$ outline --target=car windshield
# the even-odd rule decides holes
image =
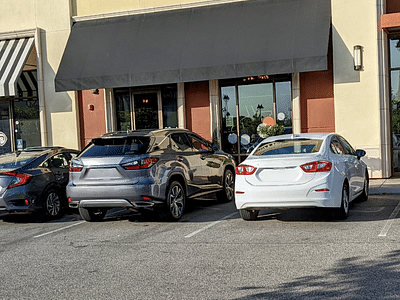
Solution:
[[[261,144],[252,155],[257,156],[280,155],[292,154],[296,154],[313,153],[319,152],[320,148],[322,144],[323,140],[317,139],[287,139],[283,140],[278,140],[271,142]]]
[[[14,153],[9,153],[2,155],[0,155],[0,169],[14,169],[19,168],[31,162],[38,156],[33,153],[23,152],[12,152]]]
[[[119,138],[101,138],[93,139],[91,143],[80,155],[80,157],[87,157],[110,156],[130,155],[141,154],[146,153],[149,145],[150,139],[149,137],[126,137],[122,138],[118,137]]]

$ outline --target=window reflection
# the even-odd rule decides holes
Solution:
[[[237,128],[236,105],[236,101],[235,86],[230,86],[221,88],[222,102],[222,128],[223,132],[222,137],[222,145],[223,149],[229,153],[234,154],[238,154],[237,135]]]
[[[391,39],[390,42],[390,55],[391,75],[390,73],[391,81],[391,104],[392,110],[391,114],[392,130],[392,138],[393,160],[393,168],[394,172],[400,172],[400,39]]]
[[[39,112],[39,102],[37,98],[31,99],[23,99],[12,101],[14,114],[14,124],[15,138],[17,145],[17,149],[20,148],[32,147],[41,145],[40,127]]]
[[[273,80],[261,80],[261,82],[252,83],[237,81],[225,86],[222,82],[221,93],[222,121],[222,146],[223,150],[234,155],[240,163],[254,148],[260,142],[268,135],[273,135],[291,132],[292,119],[291,102],[291,84],[290,80],[276,82]],[[237,115],[239,115],[239,128],[237,128]]]
[[[400,68],[400,39],[394,39],[390,40],[390,54],[391,68]]]
[[[129,90],[123,90],[121,91],[115,91],[114,95],[116,108],[117,127],[117,131],[126,131],[131,129],[131,123],[130,110],[131,112],[130,97]]]

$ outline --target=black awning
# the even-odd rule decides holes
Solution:
[[[74,23],[55,81],[56,91],[79,90],[101,88],[123,87],[232,78],[259,75],[266,75],[326,70],[331,14],[330,0],[253,0],[200,7],[78,22]]]

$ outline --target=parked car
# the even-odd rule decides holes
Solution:
[[[59,147],[36,147],[34,148],[28,148],[22,151],[12,152],[0,155],[0,210],[12,213],[29,213],[39,211],[50,217],[54,218],[60,216],[64,207],[68,207],[66,199],[65,188],[68,182],[69,173],[68,168],[69,161],[78,154],[78,151]]]
[[[234,200],[234,174],[235,162],[230,155],[218,150],[217,147],[194,133],[183,129],[157,129],[110,133],[94,139],[70,164],[70,179],[66,190],[70,208],[78,208],[83,219],[87,221],[101,221],[109,209],[118,207],[136,211],[143,209],[152,209],[158,212],[161,218],[166,221],[175,221],[180,219],[185,209],[186,200],[192,198],[216,192],[218,201],[228,202]]]
[[[235,198],[236,206],[244,220],[255,220],[260,210],[273,207],[284,208],[309,207],[320,207],[332,209],[336,218],[341,219],[347,218],[349,210],[349,203],[358,197],[362,200],[368,200],[369,180],[367,166],[361,159],[366,153],[362,150],[355,151],[349,143],[341,136],[337,134],[289,134],[267,138],[254,149],[245,161],[236,167]]]

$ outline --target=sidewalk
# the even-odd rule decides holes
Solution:
[[[369,188],[369,193],[370,195],[391,194],[400,194],[400,178],[398,177],[391,177],[393,178],[385,179],[371,179],[370,182]]]

